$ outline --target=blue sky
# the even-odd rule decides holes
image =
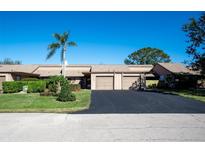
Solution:
[[[56,32],[59,33],[66,31],[71,31],[71,40],[77,42],[78,47],[69,48],[67,54],[67,60],[69,64],[122,64],[127,55],[143,47],[151,47],[160,48],[170,55],[173,62],[182,62],[188,58],[185,49],[187,45],[185,34],[181,29],[182,25],[186,23],[190,17],[199,17],[202,12],[0,12],[0,59],[3,59],[7,57],[17,60],[21,60],[24,64],[39,64],[48,63],[53,64],[60,63],[60,57],[59,52],[47,62],[45,59],[48,52],[47,49],[48,44],[53,42],[56,40],[51,35]]]

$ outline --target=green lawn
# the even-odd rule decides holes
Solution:
[[[82,90],[79,92],[74,92],[76,95],[76,101],[72,102],[62,102],[56,101],[56,97],[50,96],[41,96],[37,93],[27,94],[0,94],[0,112],[73,112],[83,110],[89,108],[90,102],[90,94],[91,94],[90,90]]]
[[[197,94],[194,93],[194,92],[186,90],[182,90],[184,91],[176,91],[172,93],[174,93],[184,97],[190,98],[204,102],[205,102],[205,96],[201,96]]]
[[[204,88],[203,90],[164,90],[160,89],[159,91],[167,92],[179,95],[185,97],[197,100],[204,102],[205,102],[205,92]]]

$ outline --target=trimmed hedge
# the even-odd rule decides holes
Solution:
[[[46,81],[40,80],[38,81],[29,81],[27,82],[28,88],[28,93],[32,93],[43,92],[46,87]]]
[[[36,78],[24,78],[20,81],[38,81],[40,79]]]
[[[3,92],[6,93],[17,93],[23,90],[23,86],[28,86],[28,92],[31,93],[43,92],[46,87],[46,81],[42,80],[37,80],[39,81],[13,81],[3,82]]]
[[[23,82],[19,81],[9,81],[7,82],[3,82],[2,84],[3,88],[3,92],[6,93],[16,93],[22,91],[24,85]]]

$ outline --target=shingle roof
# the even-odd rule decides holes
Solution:
[[[187,68],[186,67],[186,66],[180,63],[157,63],[169,71],[173,73],[177,73],[192,74],[196,74],[198,73]]]
[[[77,65],[67,65],[66,74],[66,76],[84,76],[83,72],[84,73],[88,72],[86,73],[109,72],[127,72],[125,73],[133,72],[137,73],[140,72],[149,73],[153,66],[151,65],[123,65],[113,64],[115,65],[96,64],[90,65],[92,64],[79,64]],[[43,77],[58,75],[62,74],[61,73],[62,68],[61,65],[40,65],[36,64],[34,65],[0,65],[0,72],[9,72],[7,73],[18,72],[29,73],[38,74]],[[85,70],[73,69],[68,69],[73,67],[84,67],[89,68],[84,71]]]
[[[34,73],[38,74],[42,77],[46,77],[50,76],[61,75],[62,67],[60,66],[58,67],[57,68],[53,70],[48,68],[47,70],[43,69],[45,70],[37,69]],[[72,71],[68,69],[70,68],[67,68],[66,71],[65,75],[68,76],[72,77],[73,76],[77,76],[79,77],[84,76],[84,75],[82,71]]]
[[[100,72],[120,72],[127,71],[128,70],[128,66],[126,65],[93,65],[91,69],[91,72],[95,73]]]
[[[0,65],[0,72],[9,72],[7,73],[12,72],[19,72],[30,73],[34,73],[32,72],[40,66],[38,65]]]
[[[143,72],[145,73],[150,72],[153,67],[152,65],[93,65],[91,71],[92,73],[105,72],[128,72],[126,73],[133,72]]]

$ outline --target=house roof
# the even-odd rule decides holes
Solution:
[[[37,69],[34,73],[38,74],[42,77],[46,77],[50,76],[61,75],[62,67],[59,66],[58,68],[52,70],[52,69],[43,70],[39,69]],[[71,77],[77,76],[79,77],[84,76],[83,72],[81,71],[75,71],[67,69],[66,70],[66,71],[65,75]]]
[[[93,73],[102,72],[123,72],[127,70],[127,66],[125,65],[93,65],[91,69],[92,74]]]
[[[198,73],[189,69],[184,65],[180,63],[158,63],[158,65],[160,65],[164,68],[172,73],[173,73],[180,74],[178,73],[185,74],[190,74],[197,75]]]
[[[20,72],[29,73],[33,73],[34,70],[38,68],[39,65],[0,65],[0,72],[5,72],[9,73],[14,72]]]
[[[140,72],[138,73],[142,72],[146,73],[150,72],[153,67],[152,65],[93,65],[91,71],[93,73],[108,72],[108,73],[111,72],[123,72],[127,73],[131,72],[129,73],[133,72],[137,73]]]
[[[121,65],[115,64],[111,65],[107,64],[80,64],[76,65],[67,65],[66,74],[66,76],[84,76],[83,72],[84,73],[102,73],[100,72],[107,73],[117,72],[130,73],[142,73],[140,72],[146,73],[150,72],[153,67],[152,65],[125,65],[119,64]],[[47,65],[40,65],[37,64],[33,65],[0,65],[0,72],[15,73],[21,72],[24,73],[37,74],[42,77],[52,76],[56,75],[60,75],[61,73],[62,68],[61,65],[56,65],[50,64],[52,65],[45,64]],[[77,69],[72,69],[75,68]]]

